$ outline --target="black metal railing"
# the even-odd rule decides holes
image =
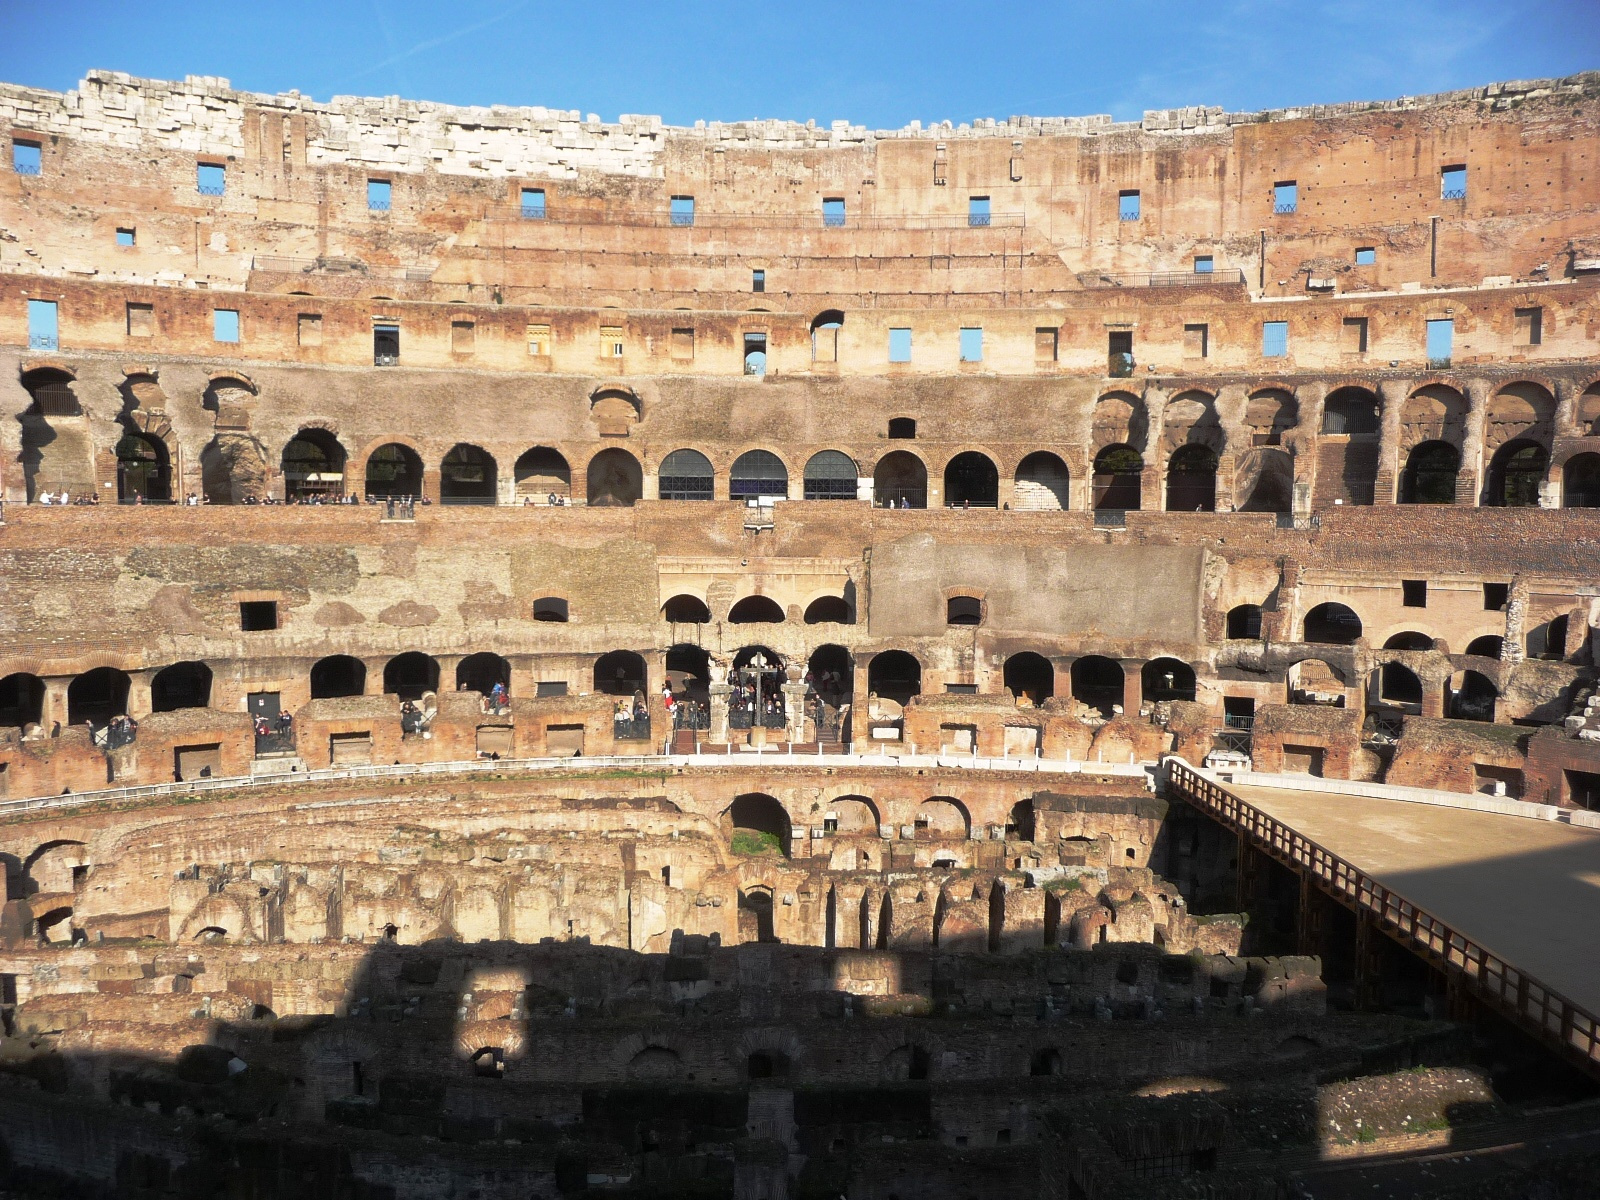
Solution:
[[[787,724],[786,714],[781,708],[775,711],[765,710],[758,714],[753,712],[750,708],[742,706],[729,707],[729,726],[733,729],[747,730],[756,727],[771,729],[783,729]]]
[[[1279,215],[1291,215],[1297,213],[1297,202],[1292,203],[1275,203],[1274,208],[1274,214]]]
[[[651,736],[651,718],[646,716],[641,718],[632,718],[625,720],[617,720],[613,722],[613,735],[616,740],[649,740]]]
[[[1115,508],[1096,508],[1094,512],[1094,525],[1098,527],[1121,528],[1126,526],[1126,514],[1128,510]]]
[[[1465,187],[1447,187],[1442,190],[1441,194],[1441,198],[1447,200],[1465,200],[1467,193]]]
[[[197,192],[202,195],[211,196],[221,196],[225,194],[225,185],[217,185],[197,184]]]
[[[927,489],[919,488],[874,487],[874,502],[877,507],[922,509],[926,507]]]
[[[1248,731],[1253,729],[1254,716],[1245,714],[1224,713],[1224,725],[1227,729]]]
[[[710,728],[710,718],[709,709],[700,701],[682,701],[675,705],[673,711],[673,728],[679,730],[706,730]]]
[[[384,499],[385,511],[383,520],[415,520],[415,501],[409,498],[401,499],[390,497]]]
[[[59,349],[59,337],[55,335],[46,335],[30,334],[28,341],[29,350],[45,350],[54,351]]]
[[[1252,753],[1252,733],[1247,729],[1223,729],[1215,732],[1213,740],[1215,748],[1249,757]]]
[[[293,729],[281,731],[271,731],[264,733],[256,733],[254,741],[254,752],[256,757],[275,754],[293,754],[296,748],[296,738]]]
[[[1234,268],[1199,272],[1189,271],[1122,274],[1102,273],[1084,273],[1079,275],[1079,281],[1086,288],[1190,287],[1220,285],[1244,285],[1246,281],[1243,269]]]

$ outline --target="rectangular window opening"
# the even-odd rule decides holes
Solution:
[[[680,195],[671,197],[670,204],[670,221],[673,226],[692,226],[694,222],[695,202],[693,196],[686,196]]]
[[[1509,584],[1503,583],[1485,582],[1482,586],[1484,611],[1491,611],[1500,612],[1505,610],[1509,597]]]
[[[536,681],[536,696],[546,698],[564,696],[568,695],[568,683],[564,681]]]
[[[1124,190],[1119,193],[1119,219],[1123,221],[1136,221],[1140,219],[1140,193],[1136,190]]]
[[[671,357],[676,360],[692,360],[694,356],[694,328],[673,328],[671,336]]]
[[[1280,215],[1293,214],[1297,212],[1298,204],[1298,188],[1297,181],[1279,181],[1274,184],[1274,213]]]
[[[1131,377],[1135,366],[1133,350],[1133,331],[1129,329],[1108,331],[1108,373],[1111,377],[1124,378]]]
[[[1453,352],[1453,319],[1442,318],[1426,320],[1426,352],[1429,367],[1439,368],[1450,366]]]
[[[1441,169],[1441,198],[1447,200],[1465,199],[1467,194],[1467,167],[1463,164],[1447,165]]]
[[[970,227],[990,226],[991,222],[991,202],[989,196],[974,196],[969,198],[969,206],[968,221]]]
[[[1284,321],[1267,321],[1263,324],[1262,357],[1283,357],[1287,355],[1288,339],[1288,323]]]
[[[275,631],[278,627],[277,601],[240,601],[239,606],[240,630],[246,632]]]
[[[118,227],[115,232],[115,238],[117,246],[134,246],[136,242],[136,230],[131,227]]]
[[[475,322],[470,320],[456,320],[451,322],[451,348],[453,353],[462,354],[470,354],[475,352]]]
[[[1055,328],[1045,327],[1036,329],[1035,340],[1035,357],[1036,363],[1053,363],[1057,361],[1058,355],[1058,341],[1059,331]]]
[[[298,344],[304,346],[317,346],[322,344],[322,314],[300,313],[297,317],[297,336]]]
[[[1341,337],[1341,349],[1348,353],[1366,353],[1368,346],[1368,318],[1346,318],[1342,320]]]
[[[25,139],[13,139],[13,168],[16,173],[36,176],[42,173],[42,142]]]
[[[1401,580],[1403,607],[1418,608],[1427,608],[1427,582],[1423,580]]]
[[[760,332],[748,332],[743,335],[744,358],[744,374],[750,376],[765,376],[767,367],[767,334]]]
[[[387,212],[391,210],[392,192],[392,185],[390,181],[384,180],[369,179],[367,185],[367,204],[370,211],[381,212]]]
[[[127,335],[131,337],[151,337],[155,334],[153,305],[146,303],[128,302],[126,306],[126,323]]]
[[[600,357],[605,358],[620,358],[624,357],[623,327],[600,327]]]
[[[528,353],[532,356],[548,356],[551,352],[551,326],[542,324],[527,325],[527,335]]]
[[[890,328],[889,333],[889,362],[894,363],[907,363],[911,362],[912,342],[912,330],[908,328]]]
[[[533,188],[522,188],[520,194],[520,203],[521,215],[523,219],[544,219],[546,215],[546,194],[543,189]]]
[[[979,328],[962,328],[960,332],[959,347],[960,361],[967,363],[979,363],[983,361],[983,330]]]
[[[1186,324],[1183,329],[1184,337],[1184,358],[1202,359],[1208,357],[1208,337],[1209,333],[1208,324]]]
[[[373,341],[375,366],[397,365],[400,355],[400,328],[398,324],[379,323],[374,325],[374,336]]]
[[[751,291],[757,293],[765,293],[766,273],[763,269],[756,269],[752,271],[751,282]]]
[[[1513,344],[1520,347],[1535,346],[1542,344],[1542,307],[1530,307],[1514,309],[1514,331]]]
[[[226,179],[226,169],[223,164],[201,163],[197,165],[197,190],[201,195],[220,196],[225,195]]]
[[[844,227],[846,220],[846,203],[844,198],[837,197],[823,198],[822,206],[824,227]]]
[[[1371,265],[1376,263],[1376,247],[1358,247],[1355,251],[1355,256],[1354,260],[1357,265]]]
[[[58,302],[29,299],[28,304],[28,343],[31,350],[59,350]]]
[[[1205,255],[1201,256],[1196,256],[1193,261],[1194,274],[1210,274],[1214,272],[1214,257],[1210,255]]]
[[[215,342],[237,344],[240,340],[240,322],[238,310],[216,309],[213,312],[213,333]]]

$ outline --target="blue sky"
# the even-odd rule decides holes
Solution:
[[[1600,67],[1600,0],[1113,0],[1061,2],[790,3],[777,0],[576,3],[535,0],[368,0],[364,3],[211,0],[206,3],[0,0],[0,80],[63,90],[94,66],[164,79],[196,74],[228,76],[235,87],[267,93],[297,89],[322,101],[335,94],[393,95],[463,104],[538,104],[615,118],[621,112],[659,114],[672,124],[769,117],[898,127],[909,121],[1109,112],[1119,119],[1137,118],[1145,109],[1206,103],[1241,110],[1433,92],[1505,79],[1559,75]]]

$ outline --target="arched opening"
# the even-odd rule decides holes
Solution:
[[[838,310],[826,310],[816,315],[811,324],[812,362],[833,363],[838,361],[838,337],[844,321],[844,314]]]
[[[392,694],[403,700],[418,700],[427,692],[437,692],[439,681],[439,665],[435,659],[423,653],[414,651],[403,653],[389,660],[384,669],[383,680],[383,690],[385,694]]]
[[[777,1051],[767,1050],[757,1050],[748,1055],[746,1065],[746,1075],[749,1080],[784,1079],[790,1075],[790,1062],[787,1056]]]
[[[1600,508],[1600,453],[1584,453],[1573,456],[1566,461],[1562,470],[1563,508]]]
[[[122,503],[163,503],[172,501],[170,463],[167,448],[163,441],[146,433],[130,431],[116,445],[118,501]]]
[[[791,826],[787,812],[775,798],[763,793],[748,793],[738,796],[724,814],[725,831],[730,835],[730,845],[734,853],[758,854],[775,852],[787,856],[789,850]]]
[[[970,816],[965,806],[958,800],[952,797],[937,796],[928,798],[919,805],[915,819],[914,829],[916,836],[939,839],[965,839],[970,836],[971,825]]]
[[[1235,479],[1235,495],[1244,497],[1243,502],[1236,505],[1240,512],[1291,513],[1293,506],[1293,459],[1284,451],[1276,449],[1256,449],[1246,454],[1239,463]]]
[[[338,698],[364,695],[366,679],[366,666],[361,660],[349,655],[332,655],[319,660],[312,667],[310,674],[310,691],[312,699]]]
[[[1430,651],[1434,648],[1433,639],[1428,635],[1415,631],[1404,631],[1393,635],[1385,641],[1383,648],[1390,650],[1415,651]]]
[[[839,451],[826,450],[813,455],[806,463],[803,474],[804,500],[856,500],[859,492],[859,469],[853,458]]]
[[[858,835],[879,836],[881,817],[875,804],[867,797],[859,795],[846,795],[827,801],[825,807],[824,830],[843,836]]]
[[[1456,482],[1460,464],[1460,452],[1450,443],[1435,440],[1421,443],[1411,450],[1402,478],[1400,504],[1454,504],[1456,496]]]
[[[927,1051],[916,1045],[905,1045],[892,1051],[883,1059],[882,1072],[884,1079],[892,1082],[927,1081],[930,1076],[930,1057]]]
[[[876,654],[868,665],[868,688],[870,693],[903,705],[921,692],[921,666],[917,659],[905,651],[890,650]]]
[[[285,499],[289,501],[326,500],[344,497],[345,450],[332,433],[322,429],[302,429],[285,447],[281,460]]]
[[[807,607],[804,614],[805,624],[833,623],[854,624],[854,618],[851,607],[843,597],[824,596],[813,600]]]
[[[1543,445],[1524,439],[1519,439],[1502,445],[1491,460],[1485,502],[1492,506],[1521,507],[1537,507],[1539,503],[1539,488],[1545,477],[1549,457]]]
[[[1381,665],[1379,672],[1379,700],[1385,703],[1403,706],[1419,711],[1422,703],[1422,683],[1417,674],[1408,667],[1398,662],[1388,662]]]
[[[570,502],[571,488],[571,470],[566,458],[552,447],[535,447],[523,453],[514,464],[515,495],[518,500],[548,504],[552,503],[563,504]]]
[[[365,494],[372,499],[400,499],[421,497],[423,489],[423,464],[419,455],[410,447],[400,443],[387,443],[378,447],[368,456],[365,474]]]
[[[1503,652],[1503,637],[1498,635],[1484,635],[1472,640],[1467,646],[1465,651],[1467,655],[1494,659],[1499,661]]]
[[[775,678],[783,673],[784,667],[784,658],[769,647],[759,645],[749,645],[741,648],[736,652],[731,665],[732,670],[736,671],[748,668],[765,670],[774,677],[774,686],[782,680]]]
[[[711,501],[714,496],[714,472],[711,462],[704,454],[692,449],[679,449],[670,453],[662,460],[658,473],[658,494],[660,499],[675,501]]]
[[[1020,462],[1015,473],[1013,509],[1019,511],[1060,511],[1069,508],[1070,471],[1062,459],[1051,452],[1039,451],[1029,454]]]
[[[51,368],[45,367],[26,371],[20,380],[32,399],[30,414],[48,417],[77,416],[83,415],[81,407],[73,389],[74,377],[66,372]]]
[[[1526,635],[1526,652],[1529,658],[1562,662],[1566,655],[1566,644],[1569,620],[1567,614],[1561,614],[1531,628]]]
[[[645,659],[638,653],[625,650],[615,650],[602,655],[596,660],[593,672],[593,685],[596,692],[607,695],[628,696],[645,690],[648,676]]]
[[[445,455],[440,468],[440,502],[449,505],[494,505],[497,498],[497,463],[489,453],[476,445],[458,444]]]
[[[630,1081],[652,1084],[662,1084],[679,1078],[682,1073],[682,1060],[676,1052],[662,1046],[647,1046],[632,1057],[626,1068],[627,1077]]]
[[[728,621],[735,624],[754,623],[782,623],[785,619],[784,610],[777,602],[768,597],[760,596],[750,596],[739,601],[730,609]]]
[[[775,943],[779,941],[774,929],[774,906],[772,892],[765,888],[752,888],[738,892],[738,916],[741,942]]]
[[[1035,708],[1054,695],[1054,668],[1047,658],[1035,652],[1020,652],[1006,657],[1003,669],[1003,684],[1016,700],[1027,699]]]
[[[849,702],[853,694],[853,660],[848,650],[837,644],[825,644],[815,648],[807,662],[811,686],[823,703],[834,708]]]
[[[1261,640],[1262,608],[1251,603],[1234,607],[1227,614],[1226,636],[1230,640]]]
[[[1061,1053],[1053,1048],[1043,1048],[1033,1052],[1030,1060],[1029,1073],[1031,1077],[1051,1077],[1063,1075],[1063,1063]]]
[[[946,507],[954,508],[993,508],[998,506],[998,469],[987,455],[974,451],[968,451],[956,455],[947,464],[944,475],[944,494]]]
[[[498,1079],[503,1078],[505,1066],[503,1049],[496,1047],[486,1047],[478,1049],[471,1057],[474,1076],[480,1078]]]
[[[1370,391],[1357,387],[1346,387],[1335,390],[1325,399],[1321,432],[1325,434],[1344,435],[1375,435],[1380,430],[1378,397]]]
[[[1102,656],[1090,655],[1078,659],[1072,664],[1071,673],[1072,696],[1074,700],[1094,710],[1102,717],[1108,719],[1120,711],[1123,702],[1125,679],[1122,666],[1114,660]]]
[[[981,597],[968,595],[957,595],[946,598],[946,625],[951,626],[980,626],[983,620],[983,601]]]
[[[126,715],[130,678],[126,672],[112,667],[99,667],[74,677],[68,689],[68,725],[88,724],[95,726],[103,725],[114,717]]]
[[[667,599],[662,610],[664,619],[671,623],[683,623],[702,624],[711,622],[711,614],[707,605],[697,597],[690,595],[678,595]]]
[[[1148,703],[1158,703],[1178,700],[1193,701],[1196,697],[1196,677],[1193,668],[1180,660],[1168,656],[1148,661],[1141,670],[1141,686],[1143,700]]]
[[[44,681],[35,675],[24,673],[15,673],[0,679],[0,727],[23,729],[41,722],[45,692]]]
[[[1024,841],[1034,841],[1036,833],[1036,811],[1032,799],[1024,799],[1015,803],[1008,812],[1005,830],[1008,837],[1014,837]]]
[[[1308,643],[1339,645],[1352,645],[1362,636],[1362,624],[1358,616],[1348,607],[1338,602],[1327,602],[1316,606],[1306,614],[1303,627],[1304,631],[1303,640]]]
[[[1218,457],[1208,446],[1191,444],[1178,448],[1169,459],[1167,475],[1167,511],[1190,512],[1210,512],[1215,510],[1215,492]]]
[[[668,648],[665,657],[665,670],[668,685],[679,699],[703,704],[707,701],[710,681],[710,662],[708,653],[701,647],[690,644],[679,644]]]
[[[1283,435],[1296,425],[1298,417],[1298,403],[1289,392],[1276,389],[1265,389],[1251,395],[1246,406],[1245,423],[1251,433],[1251,445],[1255,447],[1282,445]]]
[[[642,470],[637,460],[627,452],[615,446],[601,451],[590,460],[587,471],[587,503],[593,507],[633,507],[642,496]]]
[[[565,598],[554,596],[536,598],[532,606],[532,619],[537,622],[558,623],[568,623],[570,619],[570,604]]]
[[[730,471],[729,488],[730,498],[739,501],[786,498],[788,490],[787,470],[781,460],[773,453],[763,450],[753,450],[740,455],[734,462]]]
[[[1288,670],[1286,680],[1289,704],[1294,705],[1335,707],[1342,708],[1346,705],[1345,683],[1341,675],[1323,660],[1307,659],[1294,664]]]
[[[1097,454],[1094,464],[1093,484],[1094,506],[1095,510],[1116,511],[1139,510],[1142,502],[1142,483],[1143,459],[1139,452],[1125,443],[1104,448]]]
[[[492,652],[478,652],[463,658],[457,666],[456,675],[456,690],[476,692],[487,697],[497,684],[509,690],[511,679],[510,665],[507,659]]]
[[[157,713],[189,708],[204,708],[209,706],[213,675],[211,669],[203,662],[190,661],[173,664],[159,671],[151,680],[151,697],[152,711]]]
[[[266,498],[268,472],[264,448],[251,435],[240,433],[226,433],[215,436],[201,451],[202,491],[212,505],[230,505],[260,500]]]
[[[1476,671],[1467,670],[1452,677],[1449,696],[1448,714],[1451,719],[1485,722],[1494,722],[1498,691],[1488,677]]]
[[[919,458],[907,451],[894,451],[881,458],[874,469],[874,502],[878,507],[893,508],[922,509],[927,506],[927,476],[926,467]]]

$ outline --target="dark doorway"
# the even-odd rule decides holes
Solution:
[[[1442,441],[1429,441],[1419,445],[1411,451],[1402,479],[1400,504],[1454,504],[1456,497],[1456,482],[1460,464],[1460,453],[1454,446]]]
[[[1549,456],[1542,445],[1525,439],[1519,439],[1507,443],[1498,450],[1491,461],[1485,503],[1491,506],[1522,507],[1537,507],[1539,503],[1539,488],[1545,477]]]
[[[16,673],[0,679],[0,727],[23,728],[41,722],[45,690],[44,681],[33,674]]]
[[[456,691],[473,691],[487,696],[498,683],[508,689],[511,681],[510,663],[503,657],[491,652],[481,652],[464,657],[458,665],[456,673]]]
[[[75,677],[68,689],[68,725],[87,724],[98,726],[117,716],[126,715],[130,678],[124,671],[108,667],[99,667]]]
[[[1032,652],[1022,652],[1009,656],[1005,661],[1003,671],[1004,687],[1018,700],[1025,697],[1036,707],[1054,695],[1054,668],[1045,656]]]
[[[152,711],[157,713],[189,708],[203,708],[209,705],[213,675],[211,669],[202,662],[191,661],[174,664],[163,669],[154,676],[151,682]]]
[[[321,659],[313,665],[310,674],[311,699],[333,698],[364,695],[366,668],[361,660],[349,655],[335,655]]]
[[[366,495],[375,499],[402,498],[417,498],[421,496],[423,467],[420,457],[410,447],[397,443],[388,443],[375,449],[367,460],[365,482]]]
[[[497,465],[493,457],[478,446],[459,443],[449,451],[442,461],[440,469],[440,502],[449,505],[494,505],[497,498]]]
[[[895,650],[878,653],[871,661],[868,670],[868,692],[904,705],[921,692],[921,667],[917,659],[907,652]]]
[[[439,665],[435,659],[420,652],[406,652],[390,660],[384,667],[384,694],[393,694],[402,699],[418,700],[425,692],[437,692],[439,680]]]
[[[642,470],[637,460],[629,453],[615,446],[602,451],[591,459],[587,468],[587,503],[592,507],[630,507],[636,504],[642,496]]]
[[[1100,716],[1108,719],[1115,714],[1115,708],[1123,704],[1125,679],[1123,669],[1119,663],[1106,657],[1092,655],[1080,658],[1072,664],[1071,673],[1072,696],[1077,701],[1097,711]]]
[[[970,451],[956,455],[947,465],[944,478],[945,504],[951,508],[993,508],[998,506],[998,471],[992,460],[982,453]]]
[[[646,662],[639,653],[623,650],[616,650],[600,656],[596,661],[593,674],[595,691],[606,695],[629,696],[645,689],[647,680]]]
[[[164,503],[172,501],[170,461],[164,441],[143,433],[129,432],[116,445],[118,497],[120,503]]]
[[[1101,450],[1095,459],[1093,479],[1094,509],[1112,511],[1140,510],[1142,501],[1142,482],[1143,460],[1139,452],[1126,445],[1113,445]]]
[[[1187,445],[1178,449],[1169,460],[1167,482],[1167,510],[1178,512],[1211,512],[1215,510],[1215,492],[1218,457],[1210,448],[1198,445]]]
[[[343,497],[346,456],[343,448],[332,434],[322,429],[301,430],[286,446],[281,459],[285,498],[291,501],[325,500]]]

